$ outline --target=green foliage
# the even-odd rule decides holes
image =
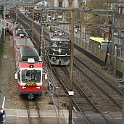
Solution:
[[[89,3],[88,1],[86,7],[90,8],[101,9],[106,9],[108,5],[108,0],[91,0]]]
[[[108,15],[109,13],[105,11],[101,12],[95,11],[97,12],[91,12],[91,14],[87,14],[88,18],[87,22],[91,24],[91,26],[88,26],[87,29],[90,33],[91,34],[95,36],[98,36],[100,34],[100,30],[99,27],[95,26],[92,26],[92,24],[95,25],[99,24],[103,25],[101,24],[106,24],[106,25],[111,23],[111,20],[108,16],[107,18],[107,13]],[[86,8],[93,10],[91,9],[97,9],[101,10],[102,9],[106,10],[109,9],[111,4],[109,3],[112,1],[106,0],[89,0],[91,1],[87,2]],[[105,14],[106,16],[104,16]]]
[[[0,48],[0,56],[2,56],[3,50],[3,48]]]

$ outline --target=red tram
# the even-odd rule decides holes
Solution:
[[[16,68],[15,79],[17,79],[17,83],[18,91],[19,95],[27,95],[29,99],[33,98],[35,94],[36,95],[42,95],[42,91],[43,87],[42,88],[43,78],[43,63],[40,56],[39,56],[37,51],[34,46],[32,42],[28,37],[27,39],[27,34],[24,33],[26,33],[24,29],[20,29],[15,26],[15,30],[14,28],[13,33],[14,47],[16,63]],[[19,27],[18,24],[17,26]]]
[[[18,83],[18,88],[19,94],[26,94],[30,96],[31,97],[35,94],[37,94],[41,95],[42,93],[42,82],[43,68],[43,64],[39,56],[38,55],[37,50],[36,52],[35,48],[29,48],[23,47],[25,48],[19,48],[21,49],[17,52],[19,53],[18,56],[19,60],[18,58],[18,64],[17,71],[15,75],[15,79],[17,79]]]

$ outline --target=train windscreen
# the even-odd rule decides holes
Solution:
[[[28,70],[26,69],[21,71],[22,77],[22,81],[23,83],[30,82],[40,83],[41,81],[41,70]]]
[[[69,42],[67,41],[54,41],[50,42],[50,47],[54,47],[52,48],[56,47],[60,48],[58,47],[67,48],[69,47]]]

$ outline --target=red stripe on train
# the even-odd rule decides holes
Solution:
[[[31,63],[33,64],[25,63],[20,63],[19,66],[20,64],[20,68],[42,68],[43,66],[43,64],[39,63]]]
[[[18,90],[21,92],[29,92],[27,93],[32,92],[42,92],[43,87],[41,86],[35,87],[37,86],[32,86],[28,87],[20,86],[20,84],[18,84]]]

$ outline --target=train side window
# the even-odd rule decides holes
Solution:
[[[54,43],[51,43],[52,48],[53,47],[57,47],[57,43],[56,42],[52,42]]]
[[[59,2],[59,7],[62,7],[62,2]]]

